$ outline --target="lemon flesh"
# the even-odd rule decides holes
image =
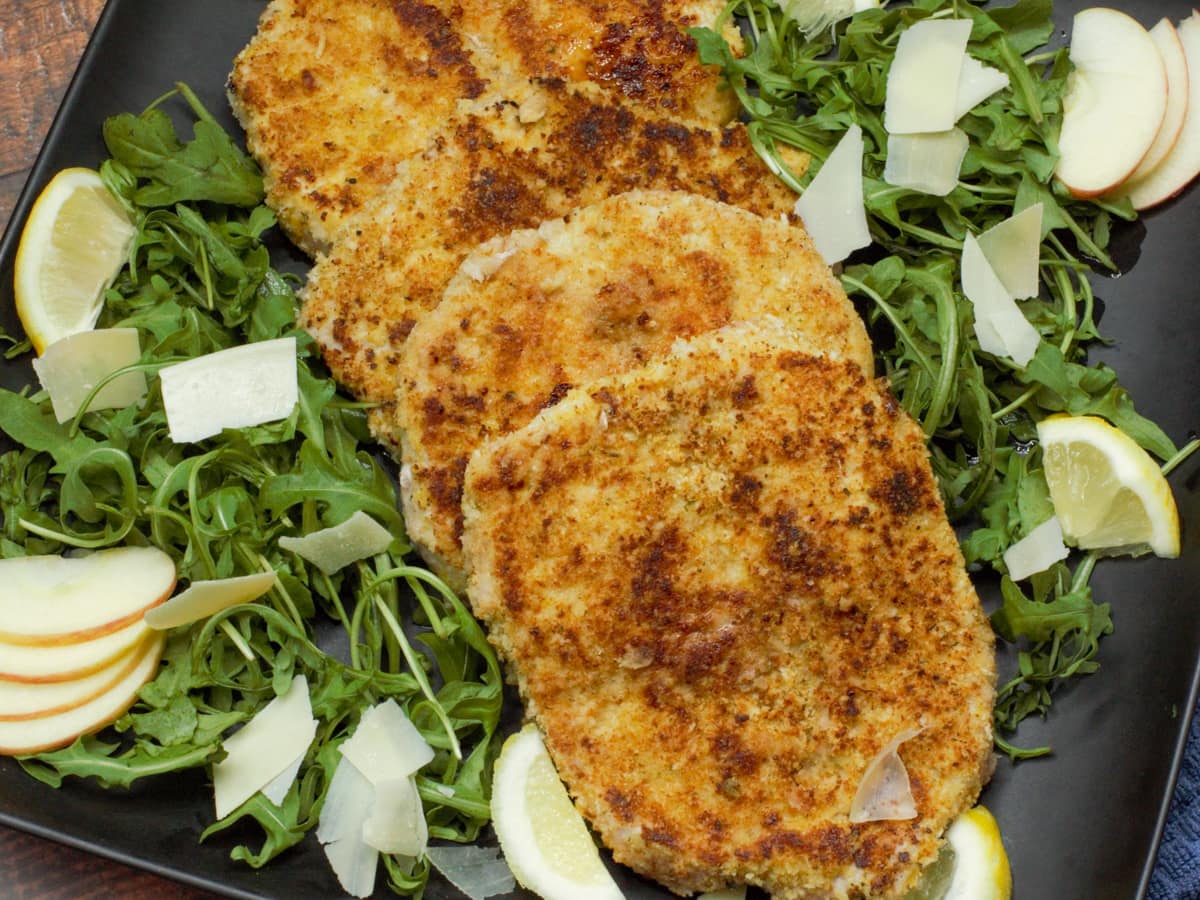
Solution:
[[[516,879],[525,887],[547,900],[618,900],[623,896],[605,867],[581,816],[572,803],[545,748],[539,731],[531,723],[505,742],[495,767],[492,803],[493,824],[506,859]]]
[[[136,231],[128,215],[106,188],[99,174],[92,169],[70,168],[59,172],[45,187],[34,204],[22,232],[15,263],[14,290],[18,317],[36,351],[41,354],[49,345],[66,336],[93,328],[101,311],[104,292],[123,266]]]
[[[1038,424],[1045,475],[1056,514],[1068,541],[1083,549],[1135,554],[1149,550],[1162,557],[1178,557],[1180,550],[1179,521],[1175,502],[1168,484],[1158,465],[1132,438],[1099,417],[1062,415],[1050,417]]]
[[[996,820],[984,806],[977,806],[959,816],[948,829],[947,841],[937,860],[924,871],[918,884],[903,900],[1012,900],[1011,869]]]

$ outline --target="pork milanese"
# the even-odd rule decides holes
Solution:
[[[749,882],[783,898],[899,896],[936,856],[946,826],[974,802],[990,769],[994,680],[993,638],[941,505],[920,429],[862,366],[768,322],[737,325],[699,336],[644,368],[580,385],[525,426],[476,450],[466,472],[464,545],[471,601],[505,660],[576,804],[619,861],[683,894]],[[850,807],[869,764],[894,738],[915,731],[900,749],[918,815],[911,819],[851,823]]]
[[[303,296],[301,324],[315,336],[335,377],[359,398],[380,403],[371,419],[376,435],[391,442],[390,419],[403,343],[420,318],[436,306],[459,265],[476,246],[492,238],[563,216],[574,209],[635,188],[688,191],[775,218],[791,213],[795,196],[764,169],[741,126],[714,131],[646,117],[622,105],[596,101],[585,93],[561,86],[545,88],[547,107],[537,122],[522,122],[519,108],[503,102],[460,115],[432,150],[401,165],[392,187],[369,203],[311,271]]]
[[[805,334],[814,346],[841,353],[870,375],[874,370],[870,342],[859,316],[802,229],[689,193],[635,191],[606,199],[539,226],[493,239],[467,257],[435,308],[421,316],[403,346],[395,421],[401,444],[401,485],[407,531],[433,568],[455,587],[462,588],[461,479],[470,455],[483,441],[519,428],[577,384],[635,367],[668,352],[673,342],[741,320],[772,315]]]
[[[246,131],[248,149],[263,167],[268,200],[290,238],[310,253],[327,250],[344,221],[389,184],[402,162],[428,149],[453,119],[461,103],[502,102],[522,106],[525,118],[540,116],[545,103],[535,84],[541,80],[574,81],[597,96],[700,125],[721,125],[732,117],[736,105],[730,92],[720,90],[718,72],[699,63],[694,43],[681,29],[713,22],[723,5],[719,0],[566,0],[502,0],[272,0],[262,15],[256,35],[236,59],[229,86],[232,108]]]

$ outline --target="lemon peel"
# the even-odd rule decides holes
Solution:
[[[105,292],[125,262],[136,230],[127,213],[107,189],[98,172],[84,168],[67,168],[56,174],[37,197],[23,228],[14,266],[14,290],[17,315],[36,352],[40,354],[50,345],[61,338],[93,328],[99,316]]]
[[[618,900],[623,896],[604,865],[582,817],[575,808],[555,769],[536,726],[529,724],[506,740],[495,766],[491,806],[494,827],[505,857],[517,881],[546,900]]]
[[[1132,438],[1100,417],[1055,415],[1038,423],[1038,433],[1043,452],[1043,464],[1052,502],[1067,541],[1082,549],[1135,554],[1149,550],[1161,557],[1178,557],[1181,548],[1178,512],[1171,490],[1158,464]]]

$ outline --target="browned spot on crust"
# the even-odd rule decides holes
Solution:
[[[872,498],[885,503],[894,514],[908,517],[929,503],[931,486],[927,478],[910,470],[894,471],[889,478],[871,491]]]
[[[836,569],[831,555],[814,535],[797,524],[797,513],[792,510],[785,510],[762,522],[768,528],[772,539],[768,554],[772,562],[786,572],[812,578],[823,577]]]
[[[744,408],[752,404],[760,398],[755,386],[755,379],[753,374],[746,374],[738,383],[731,396],[734,405],[739,408]]]
[[[480,78],[462,42],[462,38],[454,24],[436,7],[411,0],[392,0],[391,6],[396,17],[406,29],[422,34],[428,42],[431,53],[432,74],[436,76],[437,70],[454,71],[462,81],[463,97],[478,98],[486,86],[486,82]]]

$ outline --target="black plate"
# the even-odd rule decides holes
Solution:
[[[1057,749],[1053,758],[1014,766],[1003,760],[983,799],[1000,820],[1019,898],[1058,900],[1141,897],[1145,891],[1195,700],[1200,666],[1200,545],[1189,527],[1181,561],[1137,560],[1101,564],[1093,583],[1099,598],[1112,602],[1116,633],[1102,644],[1102,671],[1062,691],[1049,721],[1027,723],[1020,736],[1022,743],[1049,742]],[[0,245],[0,317],[11,333],[20,333],[12,303],[12,265],[21,226],[36,193],[56,170],[71,165],[97,165],[105,156],[99,130],[104,117],[123,111],[139,111],[179,80],[188,82],[207,105],[231,125],[223,90],[232,59],[252,33],[263,3],[252,0],[110,0]],[[0,758],[0,822],[232,896],[323,898],[338,893],[314,838],[257,872],[227,859],[234,839],[222,834],[200,846],[197,836],[211,819],[211,797],[202,774],[160,779],[126,793],[104,792],[79,782],[55,791],[25,776],[13,761]],[[1114,365],[1142,411],[1153,418],[1179,443],[1200,424],[1200,265],[1200,188],[1144,218],[1145,237],[1136,229],[1123,236],[1140,256],[1127,275],[1095,283],[1106,310],[1100,327],[1117,342],[1095,354]],[[1200,469],[1194,460],[1172,479],[1181,514],[1188,526],[1200,520]],[[1147,26],[1166,14],[1177,21],[1192,12],[1188,0],[1115,0]],[[26,383],[30,373],[27,360],[0,369],[7,385]],[[632,897],[670,896],[643,882],[621,879]],[[1055,18],[1065,30],[1082,0],[1059,1]],[[426,894],[434,899],[458,894],[441,883]]]

